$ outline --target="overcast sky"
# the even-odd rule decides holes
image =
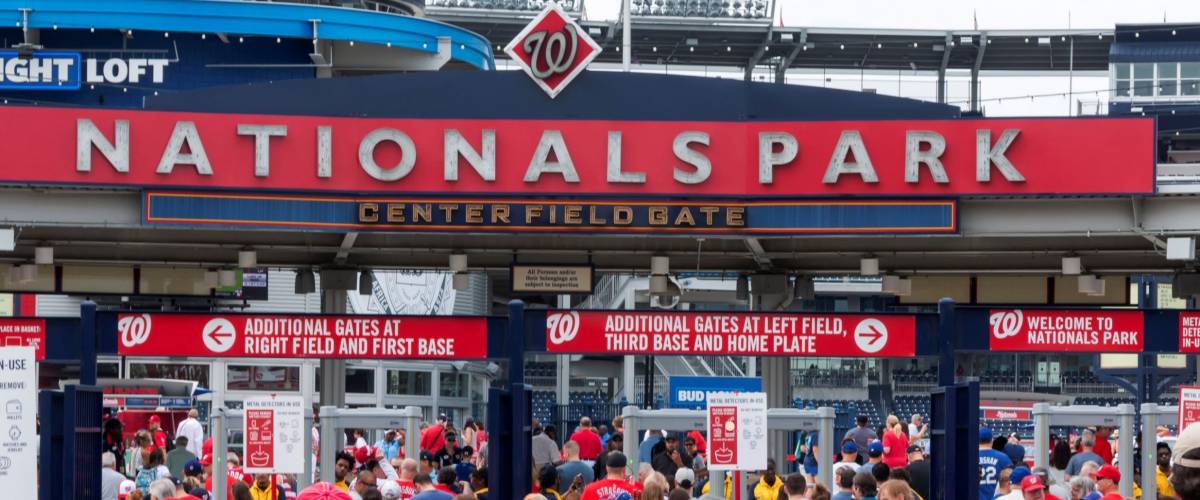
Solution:
[[[903,29],[974,29],[976,20],[980,30],[1019,29],[1112,29],[1114,25],[1127,23],[1200,22],[1200,0],[1004,0],[998,1],[928,0],[776,0],[777,22],[789,27],[829,27]],[[1107,94],[1095,95],[1089,91],[1105,91],[1109,85],[1107,77],[1076,76],[1070,83],[1065,76],[1004,76],[990,75],[983,78],[981,90],[985,108],[990,116],[1062,115],[1081,105],[1089,109],[1104,108]],[[853,75],[825,79],[818,77],[803,80],[805,84],[824,85],[848,89],[875,88],[881,93],[932,100],[936,88],[928,78],[906,74],[893,76],[874,75],[863,78]],[[589,20],[617,19],[621,0],[585,0]],[[965,99],[968,85],[961,81],[950,81],[948,92],[950,101]],[[1071,98],[1062,97],[1012,98],[1034,94],[1066,92],[1069,88],[1078,93]],[[898,84],[897,77],[905,81]]]

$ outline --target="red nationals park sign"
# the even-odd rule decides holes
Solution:
[[[1142,352],[1144,343],[1143,312],[1134,310],[1067,310],[1007,309],[1009,310],[990,310],[989,323],[990,349],[994,351],[1063,351],[1108,353],[1115,352]]]
[[[552,353],[611,354],[708,355],[890,357],[912,357],[915,353],[915,316],[908,315],[701,313],[665,312],[560,311],[547,314],[547,350]]]
[[[134,313],[118,315],[118,354],[137,356],[206,356],[227,357],[391,359],[483,359],[487,357],[487,325],[484,317],[420,316],[367,316],[162,314]]]
[[[464,119],[394,119],[197,113],[69,108],[0,106],[0,145],[0,183],[134,186],[148,188],[187,188],[213,190],[331,192],[373,194],[593,195],[758,197],[899,196],[941,197],[980,194],[1145,194],[1154,192],[1154,120],[1146,118],[1045,119],[986,119],[884,121],[729,122]]]

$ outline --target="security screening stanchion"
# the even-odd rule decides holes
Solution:
[[[1128,456],[1129,450],[1133,450],[1133,435],[1135,431],[1135,407],[1131,404],[1120,404],[1115,407],[1087,406],[1052,406],[1046,403],[1038,403],[1033,406],[1032,413],[1034,420],[1034,449],[1038,451],[1034,455],[1035,467],[1048,467],[1049,429],[1054,426],[1110,426],[1119,428],[1118,450]],[[1118,467],[1121,477],[1118,490],[1123,497],[1133,497],[1134,459],[1126,459],[1119,462]]]
[[[1178,406],[1160,406],[1153,403],[1142,403],[1141,408],[1141,455],[1138,459],[1141,461],[1142,479],[1141,487],[1142,491],[1142,500],[1157,500],[1158,496],[1157,487],[1157,481],[1153,479],[1155,475],[1149,472],[1157,470],[1157,435],[1156,430],[1159,425],[1175,425],[1178,421]]]
[[[222,473],[226,468],[227,433],[226,424],[227,409],[223,407],[217,407],[213,412],[210,418],[210,430],[213,437],[213,447],[211,464],[212,494],[214,500],[227,500],[227,474]]]
[[[622,412],[622,422],[625,436],[623,452],[627,457],[627,465],[630,476],[637,476],[640,440],[637,435],[645,430],[687,431],[706,428],[708,413],[703,410],[673,409],[643,410],[635,406],[625,406]],[[767,427],[769,431],[819,430],[818,446],[822,453],[817,457],[819,481],[833,489],[832,454],[825,451],[833,449],[835,410],[826,406],[815,410],[805,410],[786,408],[767,409]],[[709,500],[722,499],[725,471],[709,471],[709,492],[704,498]],[[734,500],[741,498],[742,491],[734,491]]]

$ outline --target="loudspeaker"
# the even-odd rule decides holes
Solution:
[[[789,280],[787,274],[755,274],[751,276],[751,291],[755,294],[760,296],[767,295],[782,295],[790,293]]]
[[[1196,295],[1200,295],[1200,273],[1180,273],[1173,276],[1172,285],[1172,294],[1174,298],[1186,299]]]

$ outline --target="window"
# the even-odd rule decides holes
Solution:
[[[1114,64],[1115,82],[1115,96],[1126,97],[1130,96],[1131,77],[1130,72],[1130,65],[1126,63],[1119,63]]]
[[[158,378],[195,381],[202,387],[209,387],[209,364],[177,364],[155,363],[130,363],[128,378],[133,379]]]
[[[1169,97],[1178,95],[1178,63],[1157,63],[1158,96]]]
[[[1133,63],[1133,96],[1154,96],[1154,63]]]
[[[111,362],[99,362],[97,365],[97,376],[100,378],[119,378],[119,363]]]
[[[447,373],[444,372],[440,374],[440,396],[447,397],[467,397],[467,374]]]
[[[346,368],[346,380],[345,387],[347,393],[359,393],[374,394],[375,390],[374,385],[374,379],[375,371],[371,369]]]
[[[1182,95],[1196,96],[1200,94],[1200,62],[1189,62],[1180,64],[1180,89]]]
[[[252,366],[229,365],[227,371],[227,390],[285,391],[295,391],[299,389],[300,367]]]
[[[427,396],[431,395],[431,374],[427,372],[406,371],[396,370],[387,370],[387,394],[392,395],[414,395]]]

